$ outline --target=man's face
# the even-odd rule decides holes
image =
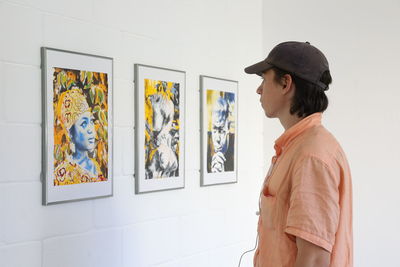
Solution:
[[[283,101],[284,99],[282,93],[282,85],[281,85],[275,81],[275,72],[271,69],[263,73],[262,77],[263,81],[256,91],[260,96],[260,101],[263,108],[266,116],[270,118],[274,118],[278,117],[280,112],[283,107],[284,102]]]
[[[218,152],[222,150],[225,145],[227,141],[227,137],[229,129],[228,128],[228,120],[221,120],[213,122],[212,129],[212,139],[215,153],[216,152]]]

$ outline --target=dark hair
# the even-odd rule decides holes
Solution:
[[[309,82],[290,73],[277,67],[273,67],[275,74],[275,81],[280,83],[284,75],[288,74],[292,76],[292,80],[296,87],[295,93],[292,100],[290,111],[291,114],[297,114],[298,117],[305,117],[317,112],[322,112],[326,110],[328,106],[328,99],[325,93],[325,91],[329,89],[329,85],[333,81],[329,71],[325,71],[322,75],[320,81],[328,86],[325,90],[319,86]]]

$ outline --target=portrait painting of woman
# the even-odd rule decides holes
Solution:
[[[43,110],[42,169],[43,205],[57,204],[66,202],[113,196],[113,172],[112,163],[113,153],[113,59],[108,57],[87,54],[45,47],[41,47],[42,67]]]
[[[107,90],[106,74],[66,69],[54,69],[54,112],[55,116],[54,123],[54,185],[58,186],[74,184],[107,181],[107,141],[105,137],[107,129],[107,115],[106,111],[107,103]]]

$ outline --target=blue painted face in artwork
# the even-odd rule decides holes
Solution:
[[[93,151],[95,148],[95,136],[96,138],[94,127],[94,119],[89,111],[87,111],[80,116],[70,130],[71,140],[75,145],[75,149],[82,151]]]
[[[228,121],[226,120],[222,120],[218,122],[214,122],[212,126],[212,139],[214,147],[215,152],[219,152],[220,151],[224,153],[226,152],[227,146],[227,137],[229,132],[228,125]]]
[[[228,145],[227,141],[227,137],[229,133],[228,110],[228,105],[225,99],[220,97],[217,100],[214,108],[212,114],[212,130],[211,132],[212,136],[212,140],[215,152],[220,152],[225,153]]]

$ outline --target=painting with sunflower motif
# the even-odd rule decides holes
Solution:
[[[135,192],[140,193],[180,188],[184,188],[184,110],[185,72],[169,69],[136,64],[135,69],[136,117],[136,145],[137,149],[136,158],[136,185]]]
[[[49,48],[42,48],[42,73],[44,104],[43,165],[43,201],[44,205],[76,200],[112,196],[112,127],[111,123],[112,113],[112,78],[113,60],[109,58]]]

